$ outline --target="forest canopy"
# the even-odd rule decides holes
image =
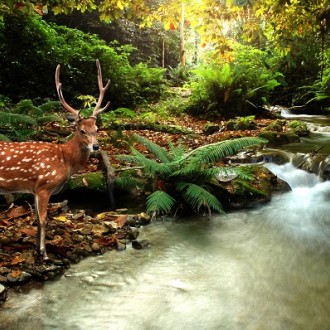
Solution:
[[[79,84],[82,95],[86,93],[88,80],[84,75],[90,76],[95,58],[101,56],[108,72],[112,75],[125,92],[121,94],[121,101],[114,104],[125,107],[131,98],[133,106],[144,99],[143,86],[150,82],[154,85],[147,93],[147,98],[153,93],[159,95],[162,91],[148,78],[161,76],[148,73],[147,67],[167,68],[166,77],[177,79],[189,77],[179,64],[198,71],[189,73],[194,79],[193,84],[203,83],[200,73],[207,73],[199,65],[210,64],[209,69],[219,73],[229,69],[228,80],[220,88],[224,96],[219,100],[212,100],[213,91],[209,90],[200,97],[210,98],[207,107],[226,103],[232,97],[240,102],[250,102],[257,105],[263,100],[297,104],[323,104],[328,108],[330,82],[328,36],[330,17],[330,5],[328,0],[264,0],[236,0],[228,1],[194,0],[152,0],[148,1],[108,0],[3,0],[0,5],[0,36],[2,43],[0,50],[3,71],[0,78],[1,95],[12,91],[19,76],[23,78],[33,75],[35,80],[23,82],[21,92],[32,84],[38,92],[45,90],[44,96],[51,85],[52,72],[56,63],[61,62],[67,66],[68,75],[79,77],[69,85],[74,90]],[[215,85],[210,81],[197,87],[198,92]],[[198,108],[205,108],[204,99],[196,100]],[[136,76],[144,78],[136,90]],[[260,68],[260,75],[254,76],[255,68]],[[120,95],[114,84],[113,95]],[[112,66],[117,60],[124,65]],[[40,76],[34,77],[39,65]],[[215,84],[222,85],[221,78]],[[112,58],[117,52],[118,60]],[[74,27],[75,31],[64,30]],[[115,72],[110,72],[110,64]],[[13,44],[10,39],[19,41]],[[28,64],[30,73],[26,72]]]

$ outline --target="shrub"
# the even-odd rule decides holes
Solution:
[[[283,76],[278,72],[273,72],[267,65],[265,61],[265,53],[252,47],[236,45],[234,60],[229,63],[225,61],[215,61],[201,65],[194,70],[194,78],[190,85],[192,90],[191,105],[191,109],[198,113],[217,114],[228,118],[247,115],[255,113],[257,108],[267,102],[267,95],[283,82]]]

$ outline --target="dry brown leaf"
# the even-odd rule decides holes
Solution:
[[[25,261],[26,259],[21,256],[22,255],[18,255],[14,257],[11,261],[11,265],[16,265]]]
[[[18,277],[22,274],[22,270],[16,269],[14,270],[12,270],[10,274],[13,278],[17,278]]]
[[[31,210],[29,206],[26,204],[23,205],[18,207],[15,207],[11,208],[6,212],[5,213],[6,215],[8,220],[20,217],[31,214]]]
[[[21,232],[27,235],[27,236],[36,237],[37,233],[37,230],[35,229],[25,228],[23,228],[19,230]]]
[[[119,215],[115,220],[119,228],[122,228],[125,224],[127,220],[128,216],[126,215]]]

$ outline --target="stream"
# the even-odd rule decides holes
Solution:
[[[295,168],[290,162],[280,166],[269,162],[267,167],[290,184],[292,191],[279,195],[275,195],[270,203],[251,209],[231,212],[224,216],[214,215],[211,220],[197,217],[186,219],[156,221],[140,230],[140,239],[147,239],[150,243],[150,249],[136,250],[129,246],[126,251],[109,253],[86,259],[73,266],[59,279],[45,284],[26,293],[12,294],[0,308],[0,329],[13,330],[48,330],[52,329],[67,330],[83,330],[87,329],[104,330],[174,330],[215,329],[236,330],[330,329],[330,181],[321,182],[317,176]],[[304,141],[302,148],[318,144],[320,138],[325,144],[328,135],[324,132],[317,131]],[[286,148],[293,153],[298,146],[293,145]]]

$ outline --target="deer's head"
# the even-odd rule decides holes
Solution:
[[[63,96],[62,89],[62,85],[60,82],[60,65],[57,66],[55,74],[55,80],[56,88],[58,95],[60,101],[64,108],[70,112],[74,116],[69,120],[75,125],[76,129],[76,136],[82,143],[85,147],[91,151],[95,151],[99,149],[99,145],[97,141],[97,129],[96,122],[98,114],[106,110],[109,107],[110,103],[109,101],[103,108],[101,107],[105,92],[109,88],[110,84],[110,79],[105,86],[103,86],[102,75],[100,63],[97,58],[96,63],[98,75],[98,83],[100,94],[96,105],[91,116],[88,118],[83,118],[80,113],[80,111],[73,108],[66,102]]]

